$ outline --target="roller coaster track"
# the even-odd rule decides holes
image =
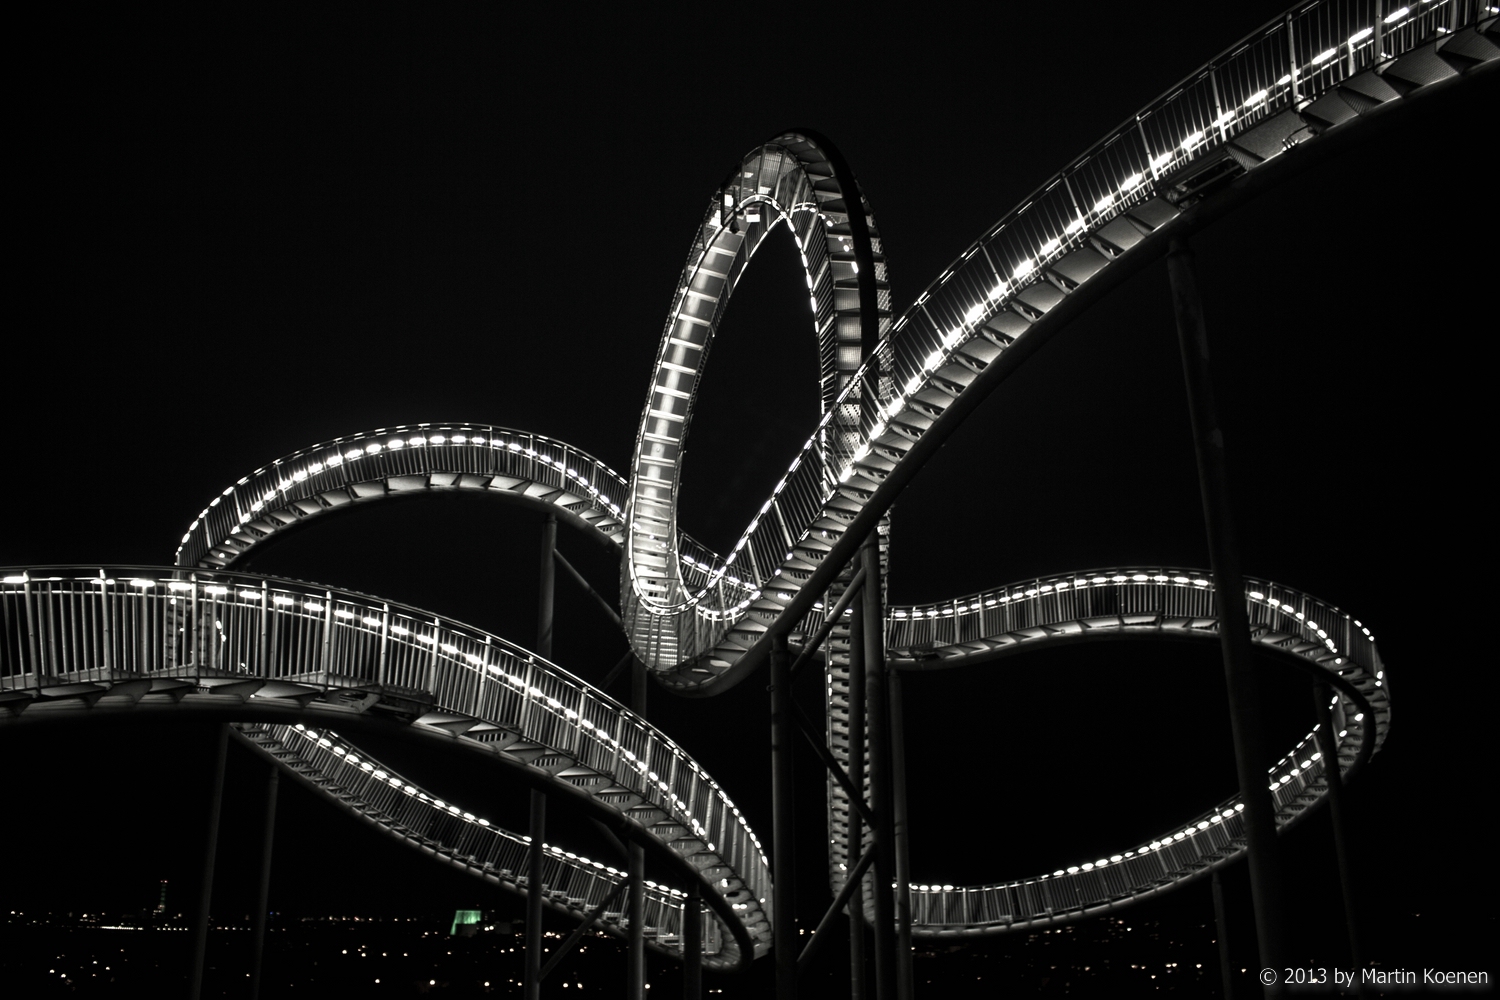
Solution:
[[[1308,3],[1252,33],[1133,116],[1047,182],[960,255],[894,323],[879,232],[846,164],[815,134],[786,132],[746,155],[706,209],[674,296],[627,480],[569,444],[486,425],[423,424],[340,438],[275,461],[228,488],[188,526],[173,567],[42,567],[8,571],[0,588],[6,635],[0,666],[0,725],[24,724],[71,714],[194,710],[238,721],[242,737],[366,822],[498,885],[523,886],[520,839],[416,787],[348,742],[346,731],[401,732],[484,760],[579,803],[649,846],[677,877],[701,879],[712,914],[707,963],[740,966],[768,948],[771,885],[760,844],[724,792],[668,738],[615,702],[525,649],[436,615],[348,592],[227,570],[258,543],[319,513],[382,497],[466,489],[546,508],[621,550],[625,634],[661,684],[685,694],[714,695],[747,676],[763,659],[773,630],[803,643],[847,581],[846,565],[926,459],[976,405],[1065,323],[1182,236],[1249,198],[1365,122],[1497,64],[1495,9],[1469,0],[1446,0],[1394,9],[1368,2]],[[738,278],[767,234],[782,223],[792,232],[805,273],[821,361],[822,422],[730,552],[716,555],[677,529],[678,470],[706,352]],[[987,661],[1044,645],[1105,639],[1217,637],[1216,594],[1202,571],[1135,567],[1059,575],[928,606],[887,608],[885,630],[891,665],[911,672]],[[930,936],[994,933],[1085,916],[1170,888],[1243,851],[1239,804],[1233,797],[1146,843],[1010,883],[912,886],[914,933]],[[1256,644],[1325,678],[1335,690],[1338,766],[1351,775],[1379,748],[1390,720],[1385,672],[1368,629],[1337,609],[1276,583],[1248,580],[1245,599]],[[619,933],[618,869],[550,847],[543,876],[552,906]],[[1293,823],[1326,792],[1326,764],[1308,736],[1267,771],[1280,825]],[[680,949],[683,893],[662,884],[646,888],[650,945],[669,954]],[[847,659],[836,640],[828,656],[828,743],[847,767]],[[847,868],[847,797],[831,790],[830,880],[837,889]]]

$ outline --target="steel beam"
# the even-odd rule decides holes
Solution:
[[[904,721],[902,707],[902,675],[898,671],[888,670],[890,727],[893,847],[895,855],[895,900],[897,952],[897,988],[899,1000],[912,1000],[914,993],[914,973],[912,955],[909,843],[904,744]]]
[[[189,1000],[199,1000],[202,994],[202,981],[205,965],[207,938],[219,826],[223,794],[229,725],[222,724],[217,727],[214,754],[214,766],[205,840],[199,900],[194,926],[193,954],[189,985]]]
[[[525,931],[525,1000],[540,1000],[543,975],[542,949],[543,933],[543,889],[542,872],[544,861],[544,848],[547,798],[542,791],[533,789],[530,793],[530,803],[526,922]]]
[[[682,936],[684,955],[683,982],[683,1000],[702,1000],[702,918],[701,885],[697,879],[688,882],[687,896],[684,902]]]
[[[1232,1000],[1234,993],[1232,968],[1228,942],[1228,928],[1220,870],[1216,866],[1212,871],[1212,893],[1216,930],[1218,956],[1221,973],[1221,989],[1224,1000]]]
[[[634,841],[627,844],[629,892],[627,939],[627,1000],[645,1000],[644,898],[644,848]]]
[[[810,964],[811,960],[826,940],[836,916],[850,901],[859,888],[859,884],[874,861],[873,849],[866,852],[848,875],[845,882],[798,958],[799,971],[804,970]]]
[[[265,936],[268,913],[269,890],[272,866],[276,811],[279,785],[280,765],[274,762],[267,768],[265,819],[263,831],[263,846],[257,902],[254,924],[254,936],[251,969],[250,1000],[258,1000],[261,986]]]
[[[1341,773],[1331,710],[1332,696],[1328,682],[1320,680],[1313,687],[1317,727],[1317,744],[1322,754],[1323,769],[1328,788],[1327,799],[1333,833],[1337,865],[1349,943],[1350,968],[1357,970],[1363,969],[1362,952],[1357,923],[1356,890],[1350,862]],[[1354,988],[1356,995],[1363,995],[1360,977],[1356,974]]]
[[[627,866],[629,881],[629,905],[627,935],[627,1000],[645,1000],[646,963],[644,937],[644,848],[633,840],[627,844]],[[647,687],[647,674],[643,662],[637,658],[632,658],[631,708],[643,721],[646,717]]]
[[[1223,437],[1212,386],[1207,335],[1190,249],[1183,238],[1173,238],[1166,257],[1174,312],[1180,342],[1220,624],[1219,633],[1224,663],[1234,749],[1244,815],[1261,968],[1284,969],[1282,878],[1273,800],[1267,784],[1265,749],[1238,547],[1233,520]],[[1281,983],[1265,987],[1267,996],[1282,994]]]
[[[875,876],[872,882],[877,1000],[896,1000],[898,977],[896,919],[892,885],[896,878],[889,700],[884,650],[881,574],[878,531],[870,531],[861,550],[866,577],[862,595],[867,723],[872,811],[877,819],[874,834],[876,852]]]
[[[859,600],[851,606],[850,653],[848,704],[849,718],[849,776],[852,786],[860,791],[860,801],[864,799],[866,745],[865,658],[864,602]],[[866,960],[863,880],[865,875],[851,870],[847,877],[854,883],[848,902],[850,942],[850,1000],[866,1000]],[[848,810],[848,842],[846,846],[846,858],[850,861],[865,854],[862,816],[851,801]],[[869,856],[873,864],[873,845]]]
[[[595,590],[582,575],[559,551],[553,548],[553,556],[555,560],[566,572],[596,603],[616,627],[624,628],[619,614],[609,603],[606,599]]]
[[[540,972],[540,978],[543,982],[547,977],[575,947],[583,936],[618,898],[625,888],[625,883],[621,882],[583,919],[558,948],[553,951]]]
[[[544,659],[551,660],[554,622],[554,603],[557,525],[555,512],[549,511],[544,519],[542,536],[538,609],[538,634],[535,652]]]
[[[791,667],[791,673],[794,680],[807,662],[811,661],[862,588],[865,579],[863,568],[854,577],[836,604],[827,614],[823,623],[811,639],[805,643],[801,652]]]
[[[793,745],[795,741],[795,724],[792,710],[790,666],[786,635],[779,631],[773,638],[770,674],[773,830],[772,860],[773,868],[773,949],[777,1000],[795,1000],[797,993],[797,963],[795,918],[796,878],[793,855],[795,778],[793,767]]]

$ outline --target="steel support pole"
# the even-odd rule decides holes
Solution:
[[[273,763],[267,768],[265,819],[263,834],[263,848],[255,919],[251,974],[250,1000],[258,1000],[260,993],[269,897],[280,767]]]
[[[555,512],[547,511],[543,526],[540,565],[537,642],[535,652],[545,659],[551,660],[554,621],[555,557],[557,525]]]
[[[525,1000],[540,1000],[543,962],[543,871],[547,800],[545,792],[533,789],[530,793],[530,805],[527,892],[525,959]]]
[[[645,1000],[644,900],[643,896],[645,863],[644,848],[632,840],[627,847],[629,890],[627,951],[628,955],[626,999],[631,1000]]]
[[[777,1000],[795,1000],[797,993],[796,876],[793,856],[795,783],[793,765],[793,748],[796,738],[791,706],[790,658],[785,633],[773,635],[770,668],[773,840],[772,852],[774,896],[773,901],[773,950]]]
[[[698,879],[693,879],[689,883],[684,903],[682,937],[684,949],[683,1000],[702,1000],[702,920],[701,887]]]
[[[627,1000],[645,1000],[646,963],[644,941],[644,848],[632,840],[627,846],[627,867],[629,882],[629,893],[627,939]],[[631,707],[635,714],[645,721],[647,704],[647,674],[644,662],[634,657],[631,668]]]
[[[898,671],[888,670],[892,782],[893,838],[896,878],[895,901],[897,945],[898,1000],[914,1000],[914,973],[912,958],[910,875],[904,742],[904,721],[902,705],[902,676]]]
[[[546,794],[535,789],[530,792],[529,855],[527,891],[525,1000],[541,1000],[543,936],[542,917],[544,887],[542,877],[546,820]],[[556,513],[549,510],[544,518],[540,556],[537,641],[535,652],[544,659],[551,659],[554,617]]]
[[[898,978],[896,921],[893,886],[896,877],[895,864],[889,698],[884,651],[882,588],[878,531],[872,531],[861,549],[866,575],[862,598],[867,711],[867,736],[871,795],[870,807],[877,821],[874,833],[876,852],[873,894],[876,994],[878,1000],[896,1000]]]
[[[644,663],[636,658],[631,665],[631,703],[632,711],[644,721],[647,717],[648,676]]]
[[[1216,598],[1236,766],[1242,800],[1261,968],[1284,969],[1282,883],[1273,800],[1266,781],[1266,755],[1237,542],[1234,529],[1223,438],[1212,388],[1207,335],[1190,252],[1184,239],[1171,240],[1167,260],[1174,313],[1181,347]],[[1266,995],[1281,995],[1281,982],[1266,988]]]
[[[202,982],[205,966],[207,940],[219,825],[223,794],[228,737],[228,724],[217,726],[214,753],[214,766],[204,850],[199,902],[195,920],[192,965],[189,983],[189,1000],[199,1000],[202,994]]]
[[[1221,987],[1224,1000],[1232,1000],[1234,992],[1232,971],[1228,940],[1228,929],[1220,871],[1217,867],[1212,870],[1212,892],[1219,964],[1221,969]]]
[[[864,796],[866,747],[865,730],[866,702],[865,696],[864,608],[862,599],[851,605],[848,709],[849,713],[849,764],[848,773],[852,786]],[[866,1000],[865,922],[863,904],[863,886],[856,885],[848,901],[850,945],[851,1000]],[[864,853],[863,819],[858,809],[851,803],[848,809],[848,824],[847,865],[850,878],[855,875],[854,864]]]
[[[1327,797],[1346,922],[1351,969],[1363,969],[1362,952],[1357,926],[1355,886],[1350,863],[1344,807],[1341,768],[1339,762],[1331,709],[1332,695],[1330,687],[1324,680],[1314,684],[1315,718],[1318,725],[1318,743],[1328,787]],[[1354,988],[1357,995],[1362,995],[1361,980],[1356,973]]]

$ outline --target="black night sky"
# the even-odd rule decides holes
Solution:
[[[836,7],[767,16],[637,7],[565,14],[240,8],[175,16],[119,9],[90,20],[59,15],[23,46],[31,68],[12,154],[24,176],[4,388],[11,417],[0,564],[168,563],[189,520],[224,486],[277,457],[337,435],[420,421],[488,422],[562,438],[624,472],[671,293],[705,202],[739,154],[788,127],[815,128],[839,145],[875,209],[899,312],[989,225],[1114,125],[1281,7],[1160,4],[1007,5],[990,13]],[[1246,572],[1306,589],[1372,625],[1392,680],[1391,738],[1349,793],[1370,960],[1481,969],[1495,927],[1487,905],[1493,659],[1482,647],[1490,490],[1482,487],[1489,340],[1493,334],[1493,74],[1305,171],[1195,238]],[[1195,466],[1164,264],[1156,263],[1112,294],[1001,387],[935,457],[893,511],[890,600],[932,601],[1044,573],[1131,563],[1208,566]],[[907,681],[915,880],[974,882],[1024,875],[1145,840],[1231,793],[1234,775],[1217,647],[1135,644],[1046,653]],[[201,727],[81,726],[6,732],[5,857],[40,862],[0,892],[6,909],[138,908],[164,876],[188,894],[198,865],[210,743]],[[767,495],[816,420],[816,356],[796,259],[783,233],[754,261],[715,343],[686,459],[682,526],[711,545],[728,546]],[[466,496],[444,496],[353,511],[289,534],[242,568],[349,587],[437,611],[528,645],[534,633],[538,514]],[[520,905],[396,846],[284,783],[272,905],[290,912],[347,913]],[[770,842],[765,682],[755,678],[717,699],[685,701],[654,688],[649,714],[723,784]],[[1321,813],[1285,838],[1297,955],[1316,964],[1344,963],[1328,824]],[[250,909],[259,811],[258,765],[232,747],[219,910]],[[561,578],[556,661],[597,683],[626,647],[604,618]],[[804,921],[822,913],[822,782],[808,754],[798,820]],[[1312,726],[1306,681],[1267,661],[1268,742],[1278,756]],[[519,819],[520,788],[466,785],[461,759],[397,764],[496,817]],[[619,567],[591,541],[563,531],[561,548],[601,591],[616,593]],[[1147,905],[1164,919],[1212,919],[1206,882]],[[798,696],[820,711],[816,680]],[[1246,897],[1243,865],[1227,883]]]

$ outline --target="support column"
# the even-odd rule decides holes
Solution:
[[[1234,749],[1244,817],[1261,968],[1284,969],[1282,883],[1273,800],[1267,784],[1267,762],[1250,641],[1245,592],[1233,522],[1224,445],[1212,387],[1205,324],[1190,251],[1184,239],[1172,239],[1166,260],[1184,367],[1214,583]],[[1281,982],[1265,988],[1268,996],[1282,994]]]
[[[875,876],[872,883],[873,894],[876,991],[877,1000],[895,1000],[898,977],[896,928],[892,885],[896,878],[894,841],[889,706],[889,687],[886,677],[884,649],[881,566],[877,531],[872,531],[861,549],[866,577],[862,595],[867,708],[867,734],[870,777],[870,806],[875,819]]]
[[[549,510],[545,517],[542,534],[538,610],[538,636],[535,651],[541,657],[550,660],[552,655],[555,577],[556,568],[554,554],[556,546],[557,525],[555,512]]]
[[[1339,762],[1331,709],[1333,695],[1327,682],[1321,681],[1314,684],[1315,717],[1318,725],[1318,743],[1328,787],[1328,804],[1333,831],[1337,866],[1345,914],[1351,967],[1357,971],[1363,968],[1362,953],[1357,926],[1355,888],[1350,862],[1345,820],[1341,768]],[[1356,995],[1363,995],[1357,972],[1354,986]]]
[[[896,879],[895,897],[897,956],[897,987],[899,1000],[914,1000],[914,973],[912,957],[910,874],[904,742],[904,721],[902,703],[902,676],[898,671],[888,670],[892,781],[893,837]]]
[[[684,949],[683,1000],[702,1000],[702,926],[701,886],[697,878],[689,882],[684,908],[682,935]]]
[[[543,883],[544,849],[546,818],[546,794],[534,789],[530,792],[529,857],[527,892],[525,1000],[540,1000],[543,962]],[[555,578],[556,513],[549,510],[544,518],[540,556],[537,639],[535,652],[544,659],[552,659],[552,649]]]
[[[1232,1000],[1234,992],[1233,987],[1233,978],[1228,940],[1228,929],[1220,871],[1217,867],[1212,870],[1212,895],[1215,919],[1218,956],[1221,972],[1221,987],[1223,1000]]]
[[[865,721],[866,717],[864,635],[864,603],[862,595],[851,604],[849,687],[849,777],[854,788],[865,794],[865,762],[866,754]],[[856,886],[848,902],[850,930],[851,1000],[867,1000],[865,934],[866,930],[863,905],[863,886]],[[847,869],[852,878],[855,866],[864,852],[863,817],[851,803],[848,812]]]
[[[544,849],[547,799],[545,793],[539,790],[531,790],[530,797],[528,867],[525,956],[525,1000],[540,1000],[543,962],[543,890],[542,873],[544,862]]]
[[[628,876],[629,880],[628,939],[627,1000],[646,1000],[645,993],[644,905],[643,892],[645,860],[643,847],[632,840],[628,845]]]
[[[258,1000],[260,993],[271,874],[280,767],[273,763],[267,768],[265,820],[263,832],[263,847],[254,931],[253,950],[251,968],[250,1000]]]
[[[627,942],[628,965],[627,972],[627,1000],[645,1000],[646,964],[644,942],[644,847],[632,840],[627,848],[629,887]],[[637,658],[632,660],[631,689],[631,708],[642,720],[646,719],[647,697],[647,673],[643,662]]]
[[[647,717],[648,678],[645,664],[636,658],[631,665],[631,702],[632,711],[644,721]]]
[[[199,901],[194,927],[193,957],[189,983],[189,1000],[197,1000],[201,997],[216,855],[216,850],[223,793],[228,737],[228,724],[222,724],[217,727],[214,754],[214,767],[204,851]]]
[[[795,724],[792,716],[790,662],[785,633],[773,635],[770,668],[773,834],[772,856],[774,893],[773,902],[773,951],[777,1000],[795,1000],[797,993],[797,939],[795,923],[796,877],[793,854],[795,783],[793,765],[793,743],[795,739]]]

